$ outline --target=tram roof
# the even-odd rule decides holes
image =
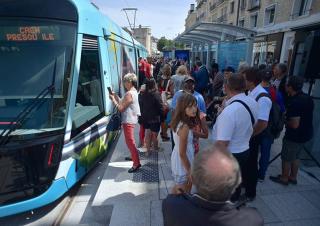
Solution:
[[[120,42],[129,44],[134,40],[134,43],[140,48],[145,49],[137,40],[133,39],[130,34],[123,29],[105,14],[100,11],[99,8],[88,0],[69,0],[74,4],[77,9],[79,18],[78,21],[79,25],[78,26],[79,30],[77,31],[80,33],[84,33],[93,35],[97,36],[101,36],[105,35],[103,29],[108,33],[112,39]],[[120,14],[120,8],[119,11]]]
[[[201,44],[210,44],[218,42],[225,40],[235,40],[245,38],[252,38],[256,35],[256,31],[249,29],[241,27],[228,24],[209,22],[199,22],[181,34],[177,36],[174,40],[178,42],[188,43],[188,44],[192,43]]]

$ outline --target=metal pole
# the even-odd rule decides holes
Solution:
[[[250,65],[252,65],[252,61],[253,49],[253,38],[247,38],[248,45],[247,49],[246,58],[246,62]]]
[[[240,4],[240,0],[238,0],[237,12],[236,21],[236,25],[237,27],[239,22],[239,18]]]
[[[136,17],[136,13],[138,9],[136,8],[123,8],[122,11],[124,11],[126,15],[130,29],[133,30],[135,27]],[[132,23],[130,23],[130,21],[129,17],[127,13],[127,11],[134,11],[134,15],[133,26],[132,28]]]

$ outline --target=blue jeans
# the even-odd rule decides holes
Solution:
[[[275,140],[271,137],[267,135],[263,135],[261,136],[260,145],[260,158],[259,163],[258,178],[264,179],[268,166],[270,158],[271,147],[274,141]]]

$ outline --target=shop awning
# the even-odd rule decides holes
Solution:
[[[241,27],[231,25],[227,24],[208,22],[201,22],[196,24],[189,29],[184,32],[174,39],[174,41],[179,42],[190,44],[191,43],[209,44],[216,43],[222,41],[233,41],[238,39],[249,38],[253,38],[257,33],[253,30]]]

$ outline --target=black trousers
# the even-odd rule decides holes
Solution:
[[[242,184],[240,184],[232,196],[231,199],[232,202],[238,201],[241,194],[241,186],[246,187],[246,186],[248,179],[248,173],[247,166],[249,158],[249,150],[239,153],[233,153],[233,155],[237,160],[239,164],[241,170]]]
[[[259,149],[261,142],[261,135],[259,135],[252,138],[251,139],[249,145],[249,157],[247,166],[248,176],[248,180],[246,186],[245,185],[246,191],[246,196],[252,198],[256,197],[256,190],[258,178],[258,161]]]
[[[139,87],[140,87],[144,84],[146,79],[145,74],[145,72],[141,71],[139,71],[139,79],[138,77]]]

